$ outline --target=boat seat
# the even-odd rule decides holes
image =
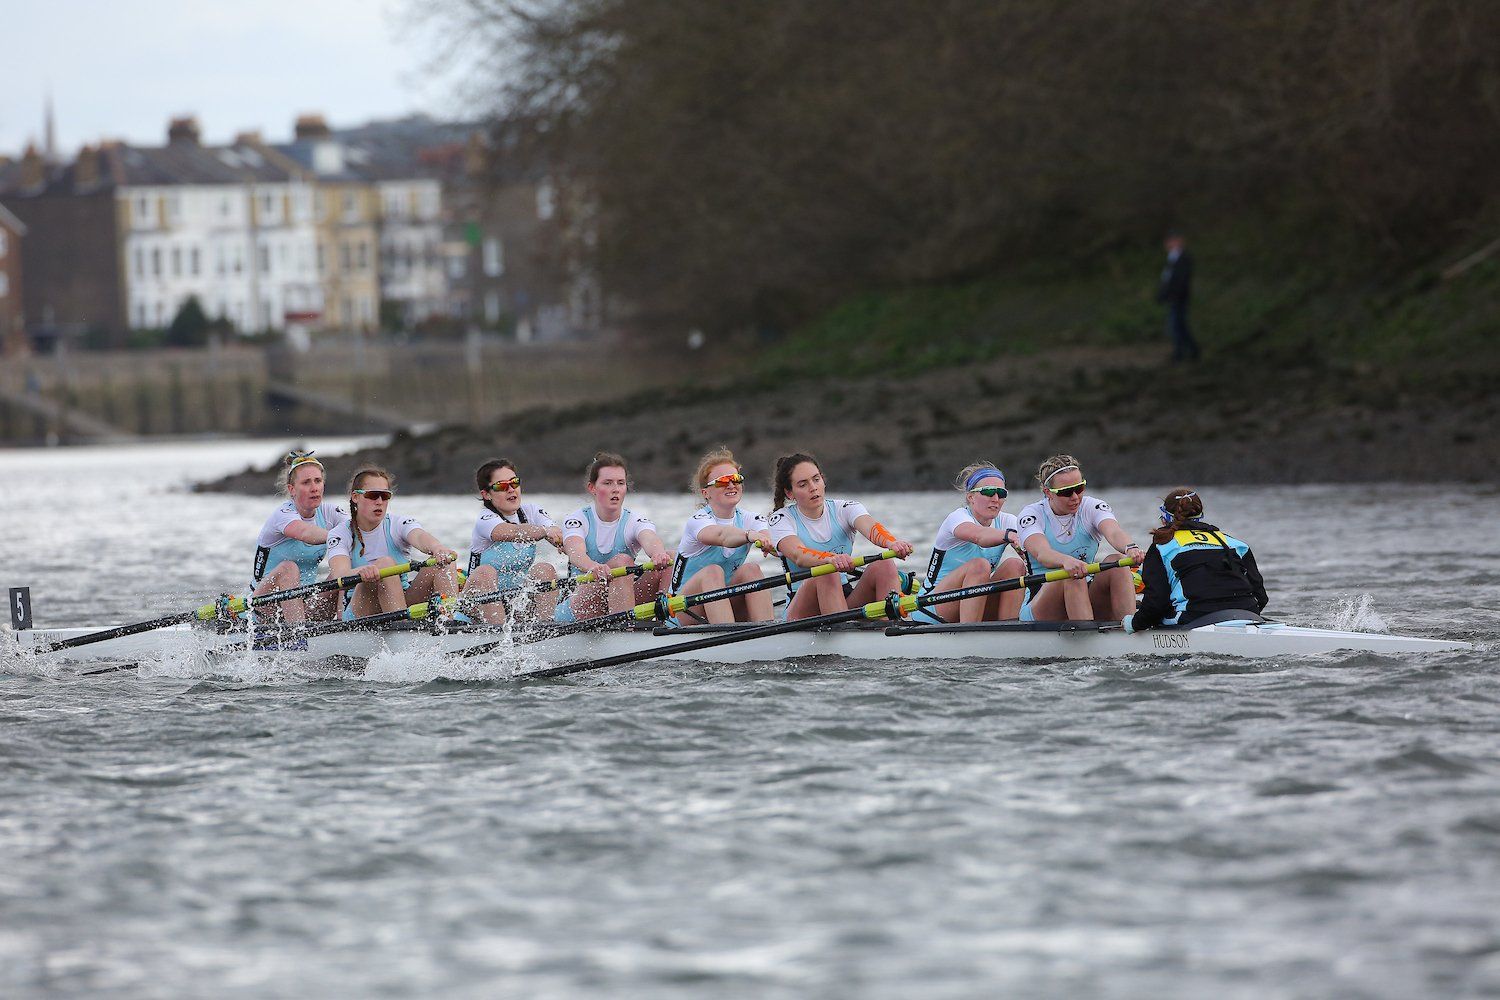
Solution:
[[[1194,619],[1185,625],[1160,626],[1159,630],[1186,631],[1209,625],[1234,623],[1249,624],[1265,624],[1270,622],[1259,614],[1241,609],[1227,609],[1216,612],[1212,612]]]

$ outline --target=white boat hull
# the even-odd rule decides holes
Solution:
[[[1146,656],[1186,657],[1199,655],[1262,658],[1353,651],[1406,655],[1469,649],[1467,642],[1309,628],[1273,623],[1227,623],[1180,631],[1156,630],[1128,635],[1116,625],[1058,624],[1029,627],[1013,623],[972,626],[885,627],[882,623],[796,632],[724,644],[702,650],[672,653],[657,658],[716,663],[738,663],[834,656],[860,660],[1059,660]],[[325,661],[361,662],[383,653],[429,656],[451,655],[504,638],[502,644],[482,656],[523,670],[625,654],[667,650],[687,640],[720,633],[707,627],[656,633],[646,630],[582,632],[528,641],[524,636],[512,641],[490,630],[458,631],[437,635],[418,629],[343,632],[308,638],[306,648],[253,654],[312,664]],[[202,658],[207,667],[217,660],[250,655],[244,633],[220,633],[201,628],[176,626],[69,649],[35,654],[40,658],[100,664]],[[90,628],[9,632],[5,639],[23,650],[90,633]]]

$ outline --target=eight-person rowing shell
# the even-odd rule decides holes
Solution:
[[[456,575],[452,565],[458,553],[442,544],[413,518],[390,515],[389,504],[394,494],[395,476],[382,468],[367,466],[355,472],[349,484],[350,518],[329,533],[327,546],[331,577],[341,577],[356,572],[361,579],[346,599],[343,616],[347,620],[383,612],[397,611],[426,600],[435,593],[445,598],[457,595]],[[414,548],[436,559],[439,565],[426,567],[411,575],[409,582],[395,576],[380,578],[380,569],[408,562]]]

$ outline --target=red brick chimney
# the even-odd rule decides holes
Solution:
[[[200,141],[200,129],[196,117],[189,115],[174,118],[170,120],[168,130],[168,143],[174,143],[183,142],[198,145]]]
[[[331,137],[331,131],[322,114],[311,113],[298,116],[294,124],[294,135],[297,140],[325,139]]]
[[[97,185],[100,179],[100,153],[91,145],[86,144],[81,149],[76,160],[74,174],[74,186],[78,189],[86,189]]]

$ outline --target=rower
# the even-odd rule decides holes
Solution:
[[[1042,463],[1037,474],[1043,498],[1023,508],[1019,517],[1020,539],[1029,574],[1059,568],[1068,571],[1069,579],[1042,584],[1026,592],[1019,616],[1022,621],[1083,620],[1119,620],[1134,609],[1133,579],[1129,573],[1111,572],[1088,579],[1087,564],[1095,561],[1101,541],[1106,541],[1122,554],[1140,559],[1144,553],[1117,522],[1109,503],[1084,493],[1087,483],[1077,460],[1069,455],[1054,455]]]
[[[329,533],[328,550],[331,577],[340,577],[356,571],[362,581],[350,590],[342,613],[345,620],[399,610],[427,600],[434,592],[447,599],[457,594],[457,577],[451,565],[457,558],[457,552],[444,546],[413,518],[390,514],[389,505],[394,493],[395,477],[383,468],[368,466],[356,471],[349,484],[350,518]],[[439,565],[422,568],[405,581],[397,577],[380,578],[380,569],[409,561],[413,548],[435,558]]]
[[[1181,487],[1168,493],[1159,509],[1162,526],[1153,531],[1153,542],[1141,570],[1146,586],[1137,610],[1121,619],[1127,633],[1164,625],[1182,628],[1210,616],[1221,621],[1238,616],[1256,622],[1269,600],[1254,557],[1247,544],[1202,520],[1205,508],[1197,491]]]
[[[867,566],[858,581],[848,588],[845,574],[852,570],[853,540],[858,533],[880,548],[894,550],[900,559],[912,554],[913,544],[898,538],[872,516],[860,501],[826,498],[824,477],[816,460],[808,454],[798,453],[778,458],[773,475],[773,509],[768,524],[771,540],[789,572],[793,566],[805,568],[831,564],[840,572],[810,579],[794,587],[787,608],[788,621],[854,608],[901,589],[900,575],[894,563],[883,559]]]
[[[1003,473],[993,463],[981,461],[970,464],[961,471],[953,485],[964,495],[964,504],[947,516],[938,530],[927,571],[923,594],[942,593],[1018,577],[1025,573],[1024,563],[1018,556],[1002,559],[1009,546],[1019,546],[1019,518],[1002,510],[1008,494]],[[1019,589],[1005,592],[936,604],[919,612],[945,622],[972,622],[1016,619],[1023,598]]]
[[[317,567],[324,557],[329,530],[348,520],[344,511],[332,502],[324,502],[325,470],[312,451],[293,450],[286,455],[277,485],[287,498],[267,519],[258,535],[253,574],[254,596],[290,589],[316,581]],[[279,602],[276,606],[285,622],[297,623],[309,619],[328,620],[333,618],[337,608],[337,597],[332,593],[323,593],[306,600],[299,598]]]
[[[579,585],[570,599],[559,604],[554,618],[563,623],[626,610],[636,605],[654,600],[671,580],[667,569],[672,556],[664,547],[653,521],[624,507],[629,485],[625,460],[615,453],[597,452],[587,469],[585,485],[592,501],[565,518],[563,526],[563,550],[568,559],[570,575],[594,574],[595,582]],[[633,565],[642,551],[657,568],[640,574],[634,581],[628,576],[608,580],[609,570]]]
[[[746,560],[755,544],[767,553],[773,550],[764,515],[743,513],[738,506],[743,495],[744,470],[727,447],[719,447],[702,456],[691,484],[704,500],[704,506],[695,512],[685,524],[672,573],[670,593],[686,597],[764,578],[760,567]],[[742,596],[700,605],[701,615],[714,624],[773,620],[774,614],[770,590],[758,590]],[[685,611],[676,617],[680,625],[702,620]]]
[[[468,578],[462,591],[466,595],[492,594],[498,591],[515,591],[512,597],[479,605],[480,613],[489,624],[504,624],[507,611],[529,586],[557,580],[557,571],[550,563],[536,561],[537,542],[546,542],[561,551],[562,531],[542,507],[522,500],[521,478],[514,463],[506,459],[490,459],[476,470],[475,481],[484,510],[478,517],[471,536]],[[529,616],[542,620],[552,620],[557,600],[555,589],[530,595]]]

